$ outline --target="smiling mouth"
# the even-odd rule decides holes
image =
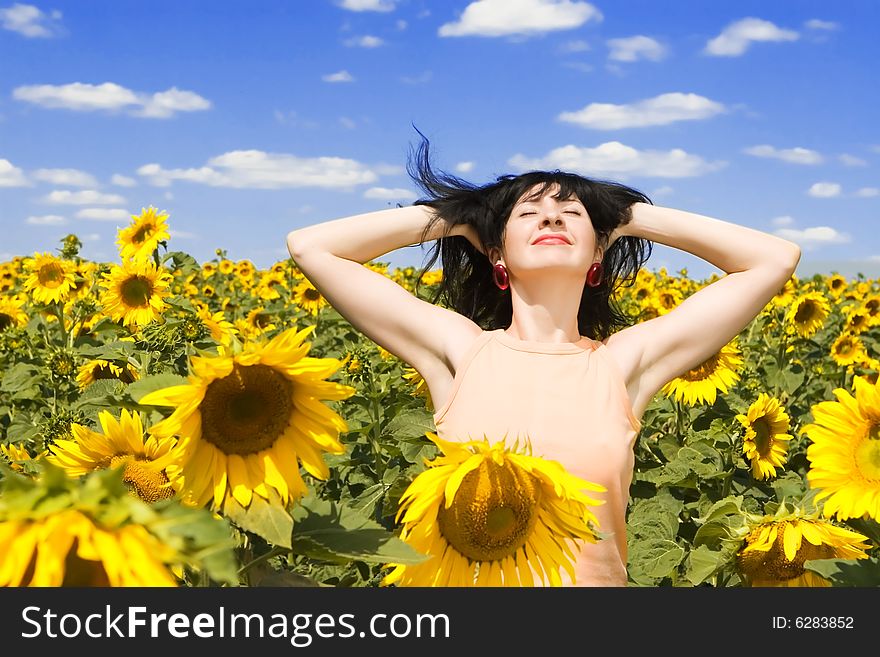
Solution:
[[[548,244],[552,245],[556,244],[569,245],[567,241],[561,238],[554,237],[552,238],[545,238],[537,241],[532,245],[539,245]]]

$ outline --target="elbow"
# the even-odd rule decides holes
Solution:
[[[796,244],[790,242],[791,246],[790,251],[787,262],[790,270],[793,275],[799,263],[801,256],[801,251],[800,247]]]
[[[297,235],[298,231],[295,230],[288,233],[286,239],[287,248],[290,256],[296,260],[301,250],[300,248],[302,239],[301,240],[301,235]]]

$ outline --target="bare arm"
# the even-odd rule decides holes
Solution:
[[[696,292],[669,313],[622,331],[620,341],[624,341],[628,349],[640,352],[637,371],[644,380],[644,388],[655,391],[674,378],[701,364],[739,334],[764,308],[795,272],[801,251],[796,244],[764,232],[702,215],[640,202],[632,205],[632,221],[618,230],[618,236],[627,235],[643,238],[686,251],[709,262],[727,272],[726,276]]]
[[[331,305],[359,331],[424,374],[446,358],[450,327],[469,320],[455,312],[423,301],[387,277],[361,264],[401,247],[421,243],[422,233],[434,212],[429,206],[419,205],[377,211],[347,217],[313,225],[290,232],[287,236],[287,247],[293,259],[309,280]],[[450,225],[441,218],[434,226],[426,241],[443,237]],[[464,226],[453,226],[448,235],[466,235]]]

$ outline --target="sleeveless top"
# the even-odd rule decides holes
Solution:
[[[599,531],[607,536],[596,543],[583,543],[579,551],[574,545],[576,580],[574,585],[564,568],[559,572],[565,586],[627,586],[627,541],[625,517],[634,467],[633,448],[642,424],[634,415],[623,375],[606,344],[583,336],[578,343],[550,343],[521,340],[508,335],[504,329],[485,330],[472,342],[454,378],[449,399],[433,414],[437,435],[447,441],[482,440],[484,433],[492,444],[506,436],[508,446],[518,437],[529,435],[533,456],[559,461],[571,474],[604,486],[608,492],[585,491],[589,496],[605,503],[589,507],[599,521]]]

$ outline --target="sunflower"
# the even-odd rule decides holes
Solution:
[[[848,282],[846,278],[839,274],[834,274],[831,276],[826,278],[826,282],[828,290],[835,298],[839,298],[842,293],[846,291],[848,284]]]
[[[880,521],[880,388],[877,383],[871,384],[865,377],[857,376],[853,379],[855,398],[846,389],[838,388],[833,391],[838,401],[824,401],[812,406],[813,423],[802,427],[800,434],[807,433],[812,442],[807,449],[807,458],[810,463],[807,479],[811,488],[820,489],[816,496],[817,502],[824,499],[823,512],[825,516],[844,520],[869,514],[875,521]]]
[[[273,314],[267,312],[261,305],[249,311],[246,318],[238,320],[234,323],[235,328],[244,336],[249,339],[254,339],[269,331],[273,331],[276,327]]]
[[[75,268],[73,263],[67,260],[57,258],[49,253],[35,253],[33,259],[28,265],[28,275],[24,283],[25,290],[30,292],[35,302],[43,304],[48,304],[65,300],[75,285]]]
[[[21,472],[24,470],[21,463],[33,461],[42,457],[46,452],[36,457],[32,456],[27,448],[13,443],[7,444],[0,444],[0,456],[4,456],[14,470]]]
[[[860,334],[869,328],[871,324],[871,318],[867,310],[864,307],[851,309],[846,313],[844,330],[852,334]]]
[[[862,304],[863,309],[866,311],[870,318],[869,326],[874,326],[880,324],[880,295],[874,294],[867,297]]]
[[[422,375],[415,369],[411,367],[404,367],[404,371],[403,378],[414,387],[413,394],[425,399],[426,408],[432,409],[433,405],[428,387]]]
[[[98,380],[115,379],[127,384],[131,383],[140,378],[136,369],[132,367],[129,363],[125,363],[121,366],[113,362],[103,359],[92,359],[79,367],[76,379],[81,391]]]
[[[668,396],[673,396],[678,401],[683,401],[689,405],[693,406],[699,403],[715,404],[717,390],[727,394],[729,387],[739,380],[740,376],[737,370],[742,364],[743,360],[735,338],[718,352],[696,367],[683,374],[664,385],[661,391]]]
[[[307,279],[303,279],[294,289],[292,295],[296,304],[303,309],[310,315],[315,316],[322,308],[329,304],[325,298]]]
[[[165,222],[168,216],[166,212],[157,214],[157,209],[151,206],[143,209],[140,215],[130,215],[134,221],[127,227],[119,230],[116,243],[120,248],[120,254],[122,259],[142,260],[149,259],[161,241],[169,240],[170,235]]]
[[[800,295],[791,305],[785,316],[786,321],[799,336],[806,338],[812,336],[821,329],[830,312],[830,305],[823,293],[813,291]]]
[[[168,296],[168,289],[171,279],[167,271],[151,262],[124,261],[122,265],[114,265],[110,272],[104,274],[102,285],[105,289],[101,299],[105,313],[115,321],[121,321],[126,326],[141,326],[153,321],[161,315],[166,306],[164,299]]]
[[[74,509],[67,509],[51,515],[31,519],[18,517],[4,520],[0,510],[0,553],[5,555],[0,567],[0,586],[28,587],[93,586],[177,586],[176,581],[171,571],[163,562],[174,557],[174,551],[166,546],[142,526],[134,523],[116,527],[103,526],[85,513]]]
[[[416,565],[386,564],[385,568],[393,568],[382,580],[382,585],[421,586],[532,586],[533,574],[555,586],[561,586],[560,568],[564,568],[575,582],[574,555],[569,543],[598,542],[598,521],[588,507],[604,503],[587,496],[582,490],[604,492],[606,488],[571,475],[557,462],[532,456],[528,441],[520,451],[518,441],[511,450],[502,439],[490,447],[487,437],[480,441],[448,442],[429,432],[428,436],[441,450],[443,454],[425,464],[429,468],[417,476],[402,495],[396,519],[403,522],[400,538],[430,559]]]
[[[671,286],[665,286],[664,288],[655,290],[653,295],[654,301],[654,307],[658,309],[660,314],[665,314],[676,308],[680,304],[684,297],[680,290]]]
[[[847,366],[862,361],[868,357],[863,344],[859,337],[843,331],[835,340],[830,349],[832,358],[838,365]]]
[[[0,332],[10,327],[21,327],[26,325],[28,321],[28,315],[21,309],[25,301],[24,297],[4,295],[0,297]]]
[[[103,435],[76,423],[71,424],[72,440],[56,439],[50,447],[49,461],[65,470],[71,476],[76,477],[97,470],[120,466],[124,468],[123,479],[133,494],[148,503],[172,498],[180,485],[176,475],[181,454],[175,447],[174,440],[169,438],[145,437],[139,412],[130,413],[123,408],[118,422],[109,411],[99,412],[99,421],[103,430]]]
[[[189,383],[152,392],[138,400],[142,404],[174,407],[174,412],[149,430],[160,439],[178,435],[182,438],[184,495],[200,506],[211,500],[218,509],[229,495],[243,506],[249,505],[254,494],[270,500],[276,490],[285,506],[290,498],[297,499],[307,491],[299,472],[298,462],[314,477],[325,480],[330,474],[321,452],[340,454],[345,449],[338,439],[340,433],[348,430],[346,421],[321,401],[346,399],[356,393],[355,388],[324,380],[340,367],[339,359],[306,357],[311,344],[302,342],[315,328],[314,324],[300,331],[288,329],[267,342],[246,343],[240,352],[221,344],[218,357],[191,357]]]
[[[213,313],[205,306],[197,306],[197,316],[207,327],[213,339],[220,343],[227,343],[236,330],[232,323],[225,319],[225,316],[222,310]]]
[[[869,557],[864,550],[871,548],[867,537],[852,530],[840,527],[818,517],[818,512],[808,514],[797,508],[790,512],[785,505],[780,505],[776,515],[759,518],[750,516],[743,547],[736,554],[737,567],[748,585],[754,587],[831,587],[830,582],[817,574],[804,568],[804,562],[813,559],[860,559]]]
[[[793,437],[788,433],[789,427],[789,417],[783,409],[779,401],[766,393],[761,393],[756,401],[751,404],[746,414],[737,414],[736,419],[747,429],[743,441],[743,454],[751,462],[753,478],[765,480],[776,476],[776,469],[784,466],[789,441]]]
[[[792,275],[785,283],[771,300],[771,302],[774,306],[783,307],[790,305],[790,304],[794,298],[798,288],[799,282],[797,277]]]

